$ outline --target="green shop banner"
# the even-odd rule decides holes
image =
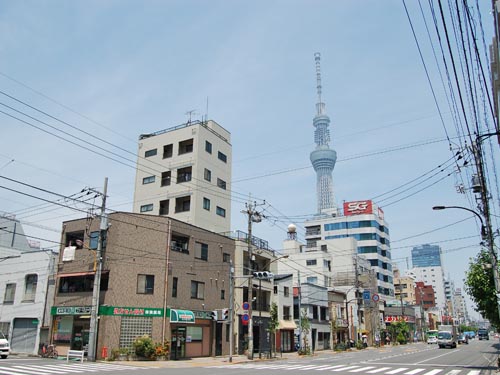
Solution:
[[[90,314],[92,309],[91,306],[54,306],[52,307],[51,308],[51,315],[86,315]]]
[[[116,316],[124,316],[147,317],[163,317],[164,312],[164,308],[157,308],[135,307],[125,307],[107,306],[103,305],[99,307],[99,315]]]
[[[192,311],[188,310],[182,310],[170,309],[170,322],[173,323],[195,323],[195,315]]]

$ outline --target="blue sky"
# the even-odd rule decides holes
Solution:
[[[248,195],[268,202],[264,213],[270,218],[255,226],[253,234],[270,241],[272,247],[279,250],[289,222],[296,223],[303,238],[301,219],[316,212],[315,175],[308,158],[314,147],[312,119],[315,113],[316,91],[314,52],[322,53],[323,97],[331,123],[332,148],[337,151],[338,161],[333,175],[337,202],[370,199],[390,191],[434,169],[452,157],[445,134],[401,1],[300,0],[274,1],[0,1],[0,87],[3,92],[134,153],[138,135],[175,126],[187,120],[186,111],[195,110],[194,119],[207,115],[231,132],[233,149],[233,176],[232,229],[246,230],[246,219],[240,212]],[[131,210],[135,170],[60,140],[0,113],[0,174],[67,195],[76,193],[86,186],[102,188],[104,177],[109,177],[109,207],[115,210]],[[478,253],[479,228],[473,219],[436,230],[472,215],[458,210],[432,211],[433,204],[471,206],[465,195],[456,194],[455,185],[469,173],[463,170],[437,182],[439,176],[429,181],[431,187],[395,203],[409,193],[383,201],[381,196],[375,200],[384,210],[391,229],[393,259],[405,269],[411,246],[436,241],[443,247],[445,269],[459,288],[470,257]],[[25,233],[57,241],[62,221],[82,215],[66,210],[28,212],[20,211],[41,203],[12,192],[0,190],[0,209],[18,214],[21,219],[36,226],[25,226]],[[428,67],[448,132],[456,135],[417,3],[409,0],[408,8]],[[481,11],[486,43],[491,41],[493,22],[486,0]],[[2,94],[0,102],[25,109]],[[0,185],[25,191],[17,185],[3,181]],[[494,155],[498,156],[498,145],[493,144]],[[42,118],[40,114],[30,110],[29,114]],[[61,125],[45,117],[50,124]]]

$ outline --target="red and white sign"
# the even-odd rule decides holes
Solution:
[[[385,317],[385,322],[388,323],[396,322],[404,320],[405,322],[414,323],[415,321],[415,317],[411,316],[404,316],[395,315],[397,316],[392,315],[388,315],[386,316]]]
[[[371,200],[367,200],[363,201],[344,202],[344,215],[346,216],[364,214],[369,214],[373,213],[373,209],[372,202]]]

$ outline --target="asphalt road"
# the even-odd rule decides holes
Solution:
[[[417,344],[369,349],[349,352],[318,352],[311,356],[299,357],[295,355],[288,358],[272,360],[231,363],[224,359],[183,361],[149,362],[142,362],[81,363],[39,358],[19,358],[11,357],[6,360],[0,360],[0,375],[4,375],[97,374],[103,373],[121,375],[139,374],[144,375],[176,374],[183,375],[253,375],[259,373],[263,375],[307,374],[328,375],[491,375],[497,372],[497,358],[500,351],[500,345],[496,339],[488,341],[471,341],[469,345],[461,345],[456,349],[440,349],[435,345]]]

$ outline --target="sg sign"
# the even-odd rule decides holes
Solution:
[[[348,216],[350,215],[367,214],[371,214],[373,211],[372,205],[372,201],[370,200],[366,200],[364,201],[363,201],[344,202],[344,215]]]

